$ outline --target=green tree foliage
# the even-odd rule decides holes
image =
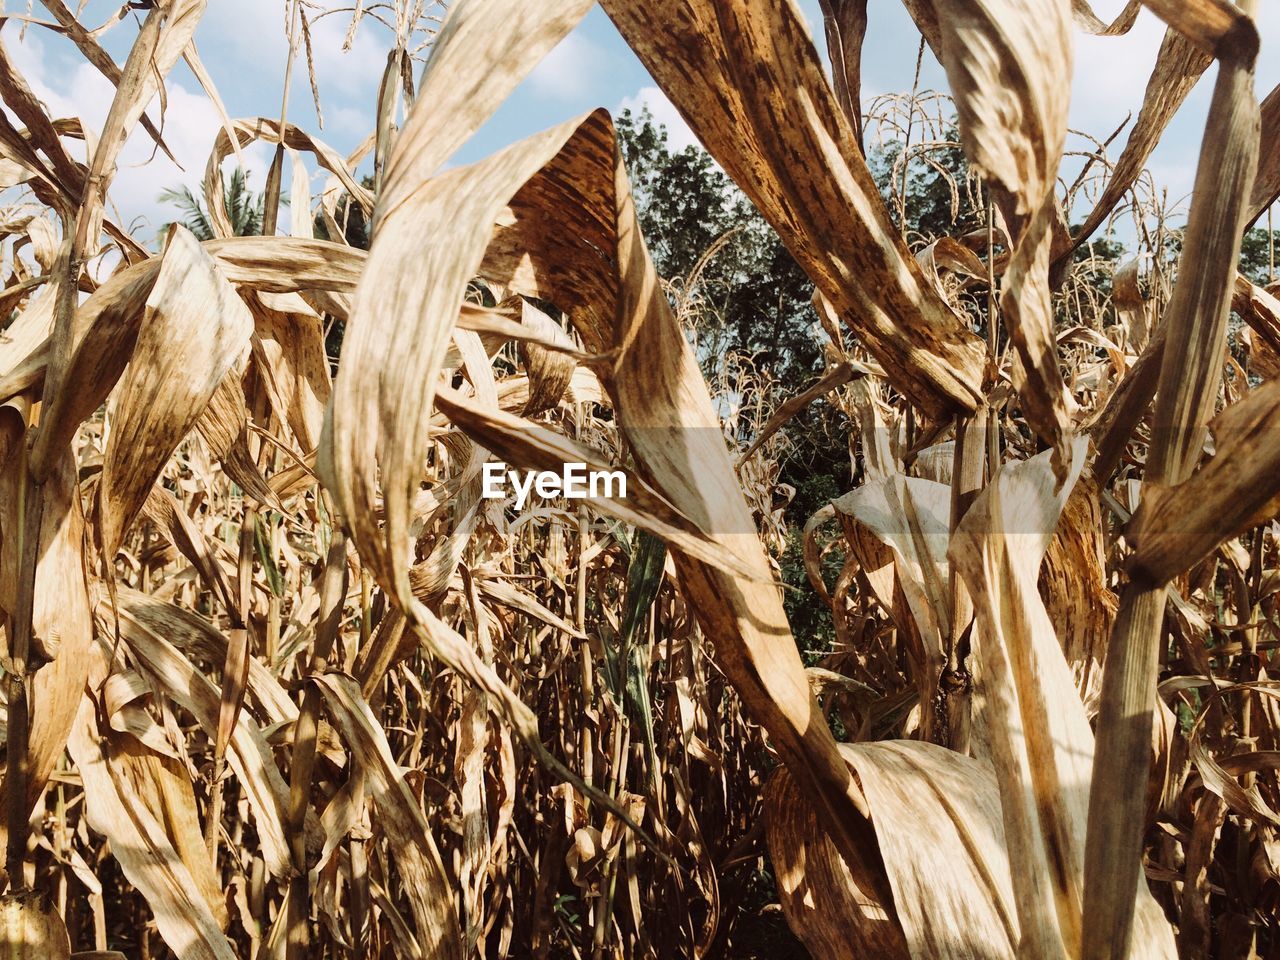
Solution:
[[[924,153],[913,151],[905,182],[901,165],[903,145],[895,141],[871,150],[867,158],[872,177],[879,187],[887,209],[901,231],[904,213],[906,222],[905,233],[912,247],[944,235],[956,236],[985,229],[985,223],[975,206],[976,199],[966,187],[967,164],[962,151],[956,144],[959,140],[959,131],[951,130],[946,133],[945,145],[932,148]]]
[[[726,357],[749,358],[753,376],[785,385],[787,392],[800,389],[822,371],[821,335],[812,305],[813,285],[762,216],[706,152],[696,145],[672,149],[665,128],[646,111],[624,111],[617,120],[619,141],[632,183],[640,222],[658,272],[695,304],[699,358],[711,380],[734,387],[734,372],[725,370]],[[800,414],[788,428],[793,447],[783,464],[782,480],[797,490],[788,513],[802,519],[851,482],[848,456],[832,437],[846,435],[838,410],[819,402]]]
[[[1256,284],[1265,286],[1280,277],[1280,273],[1273,273],[1273,266],[1280,257],[1280,231],[1275,231],[1269,235],[1267,229],[1255,228],[1247,231],[1242,241],[1240,261],[1240,272]]]
[[[365,250],[370,248],[370,225],[362,208],[344,191],[335,206],[334,221],[343,231],[345,242],[350,246]],[[332,235],[323,217],[317,214],[314,221],[314,233],[317,238],[328,240],[340,240]],[[361,178],[361,185],[366,189],[372,191],[374,184],[373,177],[367,175]]]
[[[645,109],[638,113],[625,110],[617,120],[619,139],[632,183],[641,225],[659,273],[699,305],[696,324],[700,360],[712,380],[719,383],[725,356],[749,357],[753,372],[779,385],[779,400],[803,390],[822,371],[822,334],[812,303],[813,286],[764,218],[706,152],[696,145],[673,150],[664,127]],[[850,459],[838,438],[849,435],[841,413],[821,400],[798,415],[787,427],[790,448],[782,463],[782,480],[797,490],[787,515],[797,530],[817,508],[854,485]],[[966,203],[964,154],[955,146],[929,151],[929,164],[911,163],[906,181],[907,237],[913,242],[981,227]],[[892,212],[900,209],[893,190],[902,186],[896,146],[873,151],[868,162]],[[798,553],[787,561],[803,580]]]
[[[252,191],[249,184],[249,176],[242,168],[236,167],[224,189],[224,206],[235,236],[256,236],[261,234],[266,193]],[[165,190],[159,197],[160,202],[175,204],[183,214],[180,222],[200,240],[204,241],[214,239],[213,229],[203,202],[186,186]]]
[[[647,110],[637,114],[627,110],[616,120],[620,143],[632,184],[642,228],[659,275],[680,285],[701,304],[698,326],[703,363],[713,364],[729,352],[750,355],[761,365],[782,377],[802,380],[821,369],[821,354],[812,329],[815,318],[810,306],[813,286],[763,218],[705,151],[696,145],[672,150],[665,129]]]
[[[726,356],[749,357],[752,375],[778,385],[777,402],[807,387],[822,371],[822,332],[812,305],[813,286],[764,218],[700,146],[672,149],[665,128],[646,111],[624,111],[617,121],[619,139],[632,184],[642,229],[659,273],[698,305],[696,326],[699,357],[710,379],[734,388],[733,376],[721,377]],[[791,534],[781,561],[783,581],[790,586],[785,603],[795,634],[807,648],[821,648],[833,633],[829,612],[813,596],[804,572],[801,537],[804,522],[818,509],[853,486],[855,478],[846,445],[838,439],[849,436],[842,412],[820,400],[797,415],[788,425],[789,449],[780,464],[782,481],[796,490],[787,512]],[[914,241],[980,227],[963,202],[964,158],[958,147],[930,153],[931,165],[911,164],[906,181],[907,234]],[[869,157],[872,171],[892,211],[899,209],[892,188],[902,186],[894,150],[881,150]]]

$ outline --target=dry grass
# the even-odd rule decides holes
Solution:
[[[175,226],[153,252],[105,215],[117,158],[130,134],[164,140],[153,102],[181,57],[222,107],[192,40],[206,0],[159,0],[94,30],[61,0],[41,0],[47,14],[25,27],[63,32],[118,91],[102,130],[47,113],[0,47],[5,329],[0,345],[0,608],[4,609],[6,877],[0,932],[4,956],[257,957],[736,957],[760,955],[772,903],[814,957],[1240,957],[1280,955],[1280,707],[1276,696],[1280,486],[1280,293],[1236,275],[1242,234],[1280,194],[1280,98],[1255,99],[1252,4],[1147,2],[1171,27],[1123,151],[1066,130],[1074,32],[1126,33],[1139,4],[1103,24],[1082,0],[906,0],[923,40],[946,66],[954,100],[920,90],[858,110],[865,1],[824,1],[835,80],[829,79],[792,0],[602,0],[606,12],[708,149],[769,221],[813,282],[828,372],[803,393],[734,357],[709,387],[685,334],[699,325],[696,277],[665,286],[647,255],[609,115],[591,112],[464,168],[444,164],[586,12],[591,1],[362,2],[328,16],[379,17],[395,39],[365,145],[346,159],[282,116],[223,120],[204,180],[214,241]],[[822,396],[848,416],[860,483],[803,524],[804,560],[815,602],[828,607],[837,639],[819,651],[790,631],[777,579],[788,528],[777,464],[791,417]],[[1142,170],[1172,115],[1215,60],[1215,91],[1185,230]],[[629,472],[627,497],[536,501],[519,511],[481,496],[481,467],[493,457],[527,470],[576,461]],[[955,236],[905,236],[907,165],[940,167],[953,106],[970,174],[951,183],[953,206],[984,226]],[[221,206],[223,162],[255,140],[274,145],[262,237],[236,238]],[[288,78],[312,74],[313,2],[287,2]],[[1118,266],[1079,251],[1117,217],[1131,220],[1139,243]],[[335,238],[354,206],[373,218],[370,252],[314,237],[317,221]],[[862,153],[867,142],[901,144],[886,200]],[[119,66],[98,45],[103,31],[139,25],[130,56]],[[335,376],[324,339],[335,320],[347,330]],[[286,161],[301,169],[284,212],[277,199]],[[312,197],[302,154],[332,176]],[[372,191],[353,172],[372,155]]]

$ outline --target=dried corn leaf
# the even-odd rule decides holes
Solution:
[[[9,57],[7,49],[0,42],[0,93],[8,106],[25,126],[25,139],[30,141],[32,148],[42,151],[49,161],[55,182],[65,197],[73,202],[79,198],[84,186],[84,169],[72,160],[43,107]],[[42,263],[48,270],[49,262]]]
[[[177,955],[194,960],[235,960],[235,955],[192,874],[173,845],[163,825],[128,780],[112,767],[117,762],[102,751],[92,699],[85,697],[72,727],[68,746],[86,787],[86,814],[93,829],[106,836],[125,876],[145,897],[152,910],[162,939]]]
[[[118,612],[121,635],[156,687],[193,715],[211,736],[219,730],[220,690],[195,668],[157,629],[166,625],[160,606],[144,595],[125,589],[120,589],[116,614],[104,605],[98,610],[104,627],[113,622]],[[247,793],[268,870],[274,876],[287,876],[290,869],[287,840],[283,831],[283,814],[287,788],[268,746],[257,726],[241,711],[230,733],[228,759],[230,766]]]
[[[892,903],[878,903],[856,886],[804,798],[781,770],[766,788],[767,835],[783,908],[793,929],[818,960],[855,956],[933,958],[1010,958],[1023,955],[1001,819],[1001,794],[989,765],[934,745],[913,741],[889,741],[877,743],[843,744],[839,749],[866,789],[876,836],[893,893]],[[929,843],[920,843],[920,824],[929,824]]]
[[[450,881],[444,870],[430,827],[392,754],[383,731],[353,680],[339,674],[326,674],[313,678],[327,700],[331,715],[362,766],[370,796],[386,826],[386,833],[400,870],[413,893],[409,898],[417,926],[418,957],[445,960],[461,957],[463,943]]]
[[[325,407],[331,391],[330,367],[325,349],[324,326],[321,316],[308,306],[298,293],[260,293],[247,299],[255,318],[254,353],[270,399],[277,416],[288,425],[304,454],[312,452],[318,447]]]
[[[36,557],[31,614],[34,646],[54,658],[35,673],[30,698],[31,715],[27,749],[26,808],[34,807],[65,747],[70,726],[84,694],[93,629],[87,589],[84,555],[85,525],[77,484],[75,465],[69,453],[62,456],[43,485],[21,492],[25,480],[23,458],[15,457],[0,466],[0,605],[15,620],[18,615],[19,579]],[[28,555],[22,556],[18,550],[25,534],[21,509],[25,501],[28,510],[40,512],[39,546],[27,543]]]
[[[1225,409],[1213,422],[1215,455],[1185,482],[1172,487],[1145,490],[1141,508],[1128,535],[1136,550],[1130,562],[1130,575],[1145,582],[1166,583],[1198,563],[1219,545],[1280,513],[1280,445],[1274,441],[1280,430],[1280,382],[1271,381],[1251,392],[1245,399]]]
[[[76,17],[62,0],[41,0],[42,4],[65,31],[66,35],[79,49],[87,61],[99,70],[114,86],[119,87],[122,77],[121,69],[97,41],[92,32],[79,23]],[[155,143],[170,159],[174,159],[155,124],[144,114],[139,122]]]
[[[0,953],[8,960],[67,960],[71,957],[68,933],[61,916],[47,903],[42,895],[33,891],[5,893],[0,900]]]
[[[207,589],[216,596],[233,618],[243,622],[243,615],[239,608],[239,599],[231,588],[226,570],[215,556],[211,545],[172,494],[159,485],[153,485],[144,508],[145,515],[191,564],[198,573]]]
[[[1276,86],[1260,104],[1260,139],[1258,165],[1249,205],[1249,226],[1253,225],[1280,195],[1280,85]]]
[[[1236,62],[1252,61],[1258,51],[1258,35],[1251,18],[1244,13],[1240,7],[1228,0],[1144,0],[1145,4],[1174,29],[1221,60]]]
[[[138,621],[144,633],[161,637],[173,645],[189,660],[198,660],[221,664],[225,661],[227,637],[209,622],[196,614],[158,598],[122,587],[117,593],[121,608]],[[276,676],[255,657],[249,660],[248,692],[263,722],[275,725],[287,725],[296,719],[299,710]],[[205,715],[190,708],[197,717]],[[207,728],[215,729],[215,723]]]
[[[1231,301],[1231,309],[1241,315],[1261,340],[1274,352],[1280,352],[1280,300],[1269,291],[1253,284],[1245,277],[1237,275]]]
[[[227,372],[247,350],[254,323],[247,307],[188,230],[176,225],[172,230],[160,270],[147,301],[133,356],[120,388],[99,491],[101,517],[98,530],[104,554],[112,558],[124,534],[145,503],[151,487],[174,449],[196,422]]]
[[[863,144],[861,92],[861,50],[867,26],[867,0],[821,0],[828,57],[832,64],[832,81],[836,98],[853,128],[859,146]]]
[[[455,114],[474,111],[459,98],[468,85],[429,68],[417,111],[430,104],[437,123],[408,124],[387,167],[386,197],[368,268],[356,296],[321,452],[321,471],[365,559],[389,587],[435,651],[489,691],[511,720],[529,714],[473,652],[458,647],[413,598],[407,580],[409,510],[429,441],[426,419],[450,326],[469,280],[479,272],[518,292],[548,299],[568,314],[590,351],[618,353],[608,388],[644,478],[715,541],[725,570],[746,564],[764,581],[769,574],[695,359],[671,315],[636,228],[633,209],[608,119],[600,112],[527,140],[472,167],[449,171],[423,184],[419,178],[432,168],[436,140],[457,136]],[[779,749],[832,818],[847,853],[854,856],[858,794],[811,699],[795,647],[773,639],[788,632],[777,592],[689,558],[681,563],[705,628],[719,637],[725,668],[774,736]],[[438,43],[432,59],[455,57],[464,37],[460,29]],[[564,211],[574,219],[552,235],[545,229],[549,210]],[[482,71],[495,53],[481,43],[466,72]],[[385,533],[374,522],[379,477],[384,491]],[[519,720],[523,737],[537,737],[525,719]],[[490,242],[494,224],[509,219]]]
[[[865,371],[855,369],[853,364],[841,363],[835,365],[810,387],[783,402],[760,430],[750,445],[739,457],[737,463],[738,469],[780,429],[811,403],[837,389]]]
[[[1172,118],[1212,61],[1212,56],[1189,41],[1174,29],[1168,29],[1161,44],[1153,71],[1149,79],[1137,120],[1101,195],[1075,234],[1070,248],[1054,251],[1055,267],[1071,255],[1078,245],[1087,240],[1110,216],[1116,205],[1137,179]]]
[[[407,604],[410,506],[430,441],[427,417],[457,307],[488,246],[488,232],[516,189],[546,163],[573,130],[570,124],[513,147],[475,166],[452,171],[426,183],[404,204],[380,220],[370,261],[356,294],[344,344],[344,363],[335,384],[318,465],[364,559],[388,587],[394,582],[401,602]],[[378,528],[375,498],[379,476],[384,490],[385,533]],[[398,141],[397,153],[410,149],[407,129]],[[386,189],[393,192],[396,184],[390,173]],[[406,261],[411,252],[416,264],[410,269]],[[442,243],[444,235],[452,235],[456,242]]]
[[[893,550],[897,575],[930,659],[926,674],[932,673],[934,681],[943,663],[944,646],[951,634],[951,607],[948,589],[949,570],[947,548],[950,532],[951,491],[948,485],[895,473],[870,482],[832,502],[836,510],[855,519]]]
[[[540,338],[559,343],[563,349],[552,351],[531,340],[520,340],[519,345],[521,359],[528,373],[530,385],[530,394],[521,416],[529,417],[558,405],[571,380],[577,362],[569,354],[574,348],[573,342],[550,317],[529,301],[521,300],[521,325]]]
[[[163,728],[148,711],[147,704],[152,694],[152,689],[145,677],[133,670],[121,670],[109,675],[101,692],[103,711],[110,727],[117,732],[129,734],[151,751],[174,760],[182,759],[169,741]]]
[[[32,386],[35,381],[28,376],[25,380],[13,378],[24,366],[29,367],[32,360],[40,351],[52,331],[56,296],[56,289],[48,286],[30,298],[25,306],[4,330],[4,338],[0,343],[0,370],[4,375],[7,386],[5,399]]]
[[[137,334],[146,313],[146,306],[162,268],[163,257],[154,257],[128,267],[98,288],[75,312],[75,349],[67,367],[67,381],[76,387],[61,391],[49,402],[32,454],[32,473],[42,478],[51,454],[69,444],[80,424],[108,398],[134,352]],[[270,293],[295,293],[301,291],[352,291],[367,259],[363,252],[335,243],[284,238],[250,237],[208,242],[199,246],[214,260],[223,277],[234,285]],[[25,362],[42,373],[51,348],[35,348]],[[30,381],[31,372],[18,377]]]
[[[776,589],[765,584],[768,567],[725,448],[714,408],[689,345],[672,318],[636,225],[631,198],[607,127],[604,139],[592,130],[597,114],[576,143],[584,152],[576,161],[599,171],[593,176],[573,176],[575,153],[567,149],[511,202],[516,221],[499,234],[483,270],[529,295],[544,296],[565,308],[588,349],[601,355],[616,352],[619,358],[605,384],[642,475],[723,549],[756,571],[750,581],[728,574],[726,565],[701,563],[675,549],[675,564],[704,631],[717,638],[718,661],[748,706],[769,731],[774,744],[805,790],[827,811],[836,842],[858,872],[860,794],[836,756],[826,726],[818,720],[793,646],[775,640],[789,633]],[[576,240],[567,248],[545,233],[545,209],[599,211],[569,232]],[[514,256],[519,249],[527,252],[527,260]],[[566,263],[580,267],[576,272],[565,271]],[[617,252],[602,259],[600,250]]]
[[[1097,683],[1105,653],[1105,639],[1110,635],[1119,601],[1107,583],[1106,573],[1104,527],[1099,487],[1094,479],[1086,475],[1077,481],[1067,500],[1053,538],[1046,553],[1039,579],[1039,590],[1050,619],[1055,626],[1067,663],[1079,680],[1077,686],[1082,696]]]
[[[952,237],[943,236],[916,252],[915,257],[922,267],[934,280],[942,296],[947,296],[942,279],[942,271],[947,270],[962,277],[983,279],[987,276],[987,270],[985,264],[971,249]]]
[[[233,366],[221,380],[195,424],[197,430],[232,481],[261,503],[278,507],[278,500],[254,462],[248,446],[248,414],[242,382],[242,371]]]
[[[1052,624],[1037,590],[1037,573],[1071,489],[1083,466],[1086,443],[1076,440],[1067,482],[1056,492],[1048,452],[1021,463],[1005,465],[965,515],[953,537],[949,554],[973,597],[978,625],[973,647],[975,700],[999,782],[1010,862],[1019,864],[1012,877],[1024,951],[1039,957],[1076,957],[1082,938],[1083,867],[1093,753],[1093,735]],[[1137,892],[1137,913],[1142,932],[1134,946],[1133,957],[1173,957],[1172,934],[1145,886]]]
[[[1058,214],[1054,187],[1067,129],[1072,59],[1072,33],[1068,0],[1013,2],[1006,0],[938,0],[943,46],[943,60],[956,101],[962,142],[972,168],[986,179],[1011,233],[1013,252],[1005,271],[1000,301],[1020,363],[1014,365],[1014,379],[1028,423],[1056,451],[1059,476],[1065,476],[1065,450],[1073,402],[1060,374],[1049,283],[1049,259]]]
[[[1098,18],[1087,0],[1072,0],[1072,12],[1076,24],[1087,33],[1098,36],[1120,36],[1128,33],[1132,27],[1142,6],[1142,0],[1130,0],[1112,22],[1108,24]]]
[[[194,892],[200,897],[218,926],[225,931],[229,920],[221,881],[205,845],[197,812],[194,788],[185,763],[150,749],[133,737],[123,737],[104,731],[106,761],[117,790],[134,804],[138,820],[150,816],[161,830],[193,880]]]
[[[941,32],[934,0],[903,0],[903,4],[936,59],[941,63],[942,53],[942,45]]]
[[[709,0],[673,0],[658,8],[631,0],[605,0],[603,8],[708,150],[753,201],[839,315],[883,365],[893,385],[931,415],[975,410],[980,394],[984,351],[974,335],[933,289],[892,224],[855,139],[853,128],[836,102],[812,42],[792,0],[713,2]]]
[[[1253,776],[1247,776],[1244,786],[1235,779],[1235,775],[1252,773],[1280,767],[1280,756],[1275,752],[1250,752],[1226,758],[1221,762],[1214,757],[1204,741],[1206,710],[1202,710],[1189,736],[1189,751],[1206,789],[1223,800],[1231,812],[1271,827],[1280,827],[1280,815],[1268,803]],[[1206,706],[1228,693],[1238,692],[1252,689],[1272,699],[1277,695],[1266,682],[1226,686],[1215,691]]]
[[[217,239],[230,239],[236,234],[225,208],[223,179],[221,172],[222,162],[233,150],[237,151],[255,141],[279,144],[282,148],[314,154],[320,166],[334,174],[350,197],[368,214],[373,212],[373,198],[369,191],[360,184],[347,166],[343,157],[325,143],[309,135],[297,127],[264,118],[233,121],[232,126],[236,139],[234,144],[226,130],[220,132],[207,164],[204,180],[204,191],[210,223]],[[307,177],[299,177],[295,171],[294,184],[298,194],[294,202],[303,204],[303,210],[294,210],[295,225],[294,239],[308,240],[312,236],[297,220],[305,215],[309,225],[309,193],[303,193]]]
[[[106,118],[95,142],[84,191],[75,218],[75,229],[68,247],[66,278],[72,285],[65,286],[57,309],[50,368],[46,376],[45,396],[51,399],[61,392],[67,363],[74,345],[74,299],[69,295],[77,280],[81,261],[97,243],[102,225],[103,207],[107,191],[115,173],[120,152],[149,102],[161,89],[165,78],[189,43],[205,10],[206,0],[174,0],[163,7],[152,7],[129,53]]]
[[[590,449],[545,427],[495,409],[487,410],[446,386],[437,388],[435,403],[452,421],[509,463],[529,469],[557,471],[566,463],[584,463],[589,471],[613,472],[617,466],[605,462]],[[719,567],[742,578],[749,578],[758,573],[700,530],[640,477],[634,476],[629,479],[626,496],[589,496],[584,499],[601,512],[650,531],[704,563]]]

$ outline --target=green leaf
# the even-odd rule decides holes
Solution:
[[[255,548],[259,562],[263,569],[270,589],[275,597],[284,597],[284,581],[272,555],[266,529],[260,516],[255,518]]]

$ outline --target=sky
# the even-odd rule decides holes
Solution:
[[[670,141],[678,147],[697,141],[598,6],[535,70],[491,120],[460,151],[452,162],[465,165],[547,127],[601,106],[616,112],[647,106],[668,128]],[[122,222],[135,226],[140,237],[149,237],[177,213],[158,199],[163,189],[186,184],[197,190],[219,125],[217,114],[186,65],[179,63],[170,80],[163,134],[181,167],[154,151],[144,132],[137,131],[126,148],[111,196]],[[342,50],[350,14],[337,14],[316,20],[311,34],[324,126],[317,117],[305,68],[299,64],[291,89],[288,118],[346,155],[370,132],[377,90],[390,41],[386,30],[365,19],[349,51]],[[203,60],[232,117],[279,117],[284,77],[286,0],[211,0],[195,37]],[[1122,38],[1094,38],[1077,32],[1071,126],[1102,138],[1136,115],[1165,27],[1145,8],[1131,32]],[[93,128],[100,126],[113,96],[113,87],[62,38],[49,31],[9,20],[0,36],[21,71],[55,116],[81,115]],[[920,38],[899,0],[869,0],[869,26],[863,52],[863,107],[882,94],[911,90]],[[1214,72],[1211,67],[1176,118],[1149,165],[1158,184],[1184,202],[1191,189]],[[1260,99],[1280,81],[1280,57],[1268,53],[1280,44],[1280,0],[1264,0],[1257,88]],[[121,63],[136,32],[135,23],[119,23],[102,38],[105,46]],[[926,49],[919,89],[946,91],[945,72]],[[96,26],[119,9],[121,0],[87,0],[83,21]],[[252,184],[261,189],[270,155],[264,147],[247,152]],[[822,48],[818,0],[799,0],[800,7]],[[1124,0],[1094,0],[1094,10],[1107,21],[1122,9]],[[1067,148],[1082,148],[1088,141],[1073,136]],[[13,14],[26,0],[7,0]],[[1117,155],[1126,134],[1120,135],[1111,155]]]

